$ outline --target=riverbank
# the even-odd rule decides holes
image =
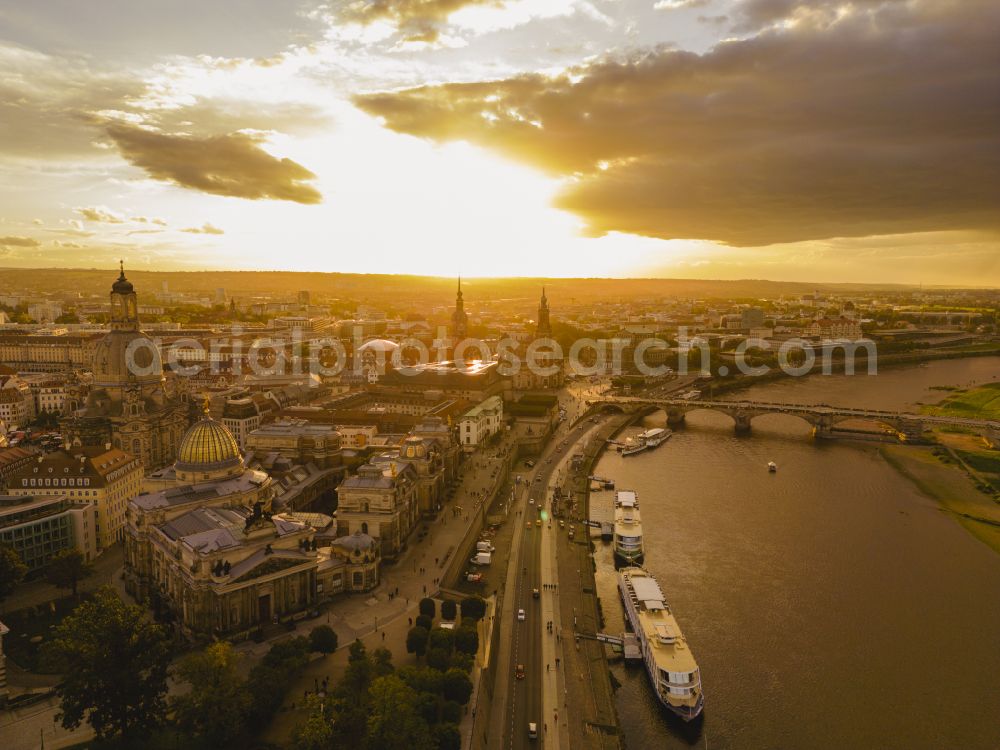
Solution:
[[[877,365],[879,370],[891,368],[911,366],[933,361],[1000,356],[1000,346],[953,351],[927,351],[892,354],[878,357]],[[727,393],[735,392],[755,386],[779,381],[793,377],[806,377],[823,374],[822,362],[818,361],[810,371],[802,375],[792,376],[779,369],[773,369],[759,376],[751,376],[743,375],[720,380],[714,380],[707,388],[712,397]],[[843,359],[831,361],[831,374],[842,374],[845,370],[845,363]],[[861,358],[854,363],[855,373],[866,373],[868,369],[867,359]]]
[[[604,619],[596,589],[593,547],[589,530],[579,523],[589,518],[589,481],[587,477],[606,448],[607,441],[635,419],[634,415],[611,417],[586,444],[575,470],[568,473],[561,487],[565,496],[579,498],[580,502],[564,520],[578,531],[572,539],[566,534],[558,533],[556,557],[559,575],[560,616],[559,631],[564,641],[574,632],[601,632]],[[573,647],[564,646],[563,673],[565,677],[563,707],[573,719],[568,726],[570,747],[598,750],[619,750],[623,745],[606,648],[601,642],[587,639],[574,640]]]
[[[953,463],[945,463],[932,447],[884,445],[878,451],[891,466],[926,495],[937,501],[943,510],[952,514],[973,536],[1000,553],[1000,505],[980,490],[962,468]]]

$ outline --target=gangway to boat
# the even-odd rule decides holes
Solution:
[[[607,521],[585,520],[581,523],[588,527],[600,529],[602,538],[609,539],[613,537],[614,531],[614,523]]]
[[[597,641],[608,644],[621,649],[625,660],[642,659],[637,637],[632,633],[626,632],[619,636],[602,633],[591,633],[575,632],[574,634],[577,639],[584,638]]]

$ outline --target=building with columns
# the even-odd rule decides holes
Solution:
[[[184,636],[197,639],[213,637],[241,639],[274,623],[304,616],[320,599],[342,591],[365,591],[377,584],[380,555],[372,538],[340,539],[330,516],[317,513],[272,513],[275,487],[268,473],[247,468],[233,434],[207,414],[184,435],[174,465],[153,474],[147,481],[147,490],[129,503],[125,555],[125,588],[136,598],[172,612]]]

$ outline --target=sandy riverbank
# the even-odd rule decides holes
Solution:
[[[880,448],[881,454],[893,467],[917,486],[923,493],[936,500],[944,510],[955,515],[956,519],[974,536],[1000,554],[1000,505],[992,498],[979,490],[963,469],[954,464],[947,464],[935,455],[932,447],[885,445]]]

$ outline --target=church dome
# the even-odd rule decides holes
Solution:
[[[122,270],[118,279],[114,283],[112,287],[112,292],[120,294],[131,294],[134,290],[133,284],[127,280],[124,274],[124,270]]]
[[[222,478],[243,472],[243,460],[237,442],[230,431],[222,424],[207,416],[188,429],[179,446],[175,468],[180,479],[204,479],[207,473],[211,479]]]
[[[363,343],[358,349],[358,353],[370,351],[378,353],[378,352],[391,353],[400,348],[399,344],[393,341],[386,339],[373,339]]]
[[[112,386],[133,383],[158,383],[162,378],[162,364],[159,352],[154,342],[138,330],[112,330],[95,344],[92,369],[94,386]]]

